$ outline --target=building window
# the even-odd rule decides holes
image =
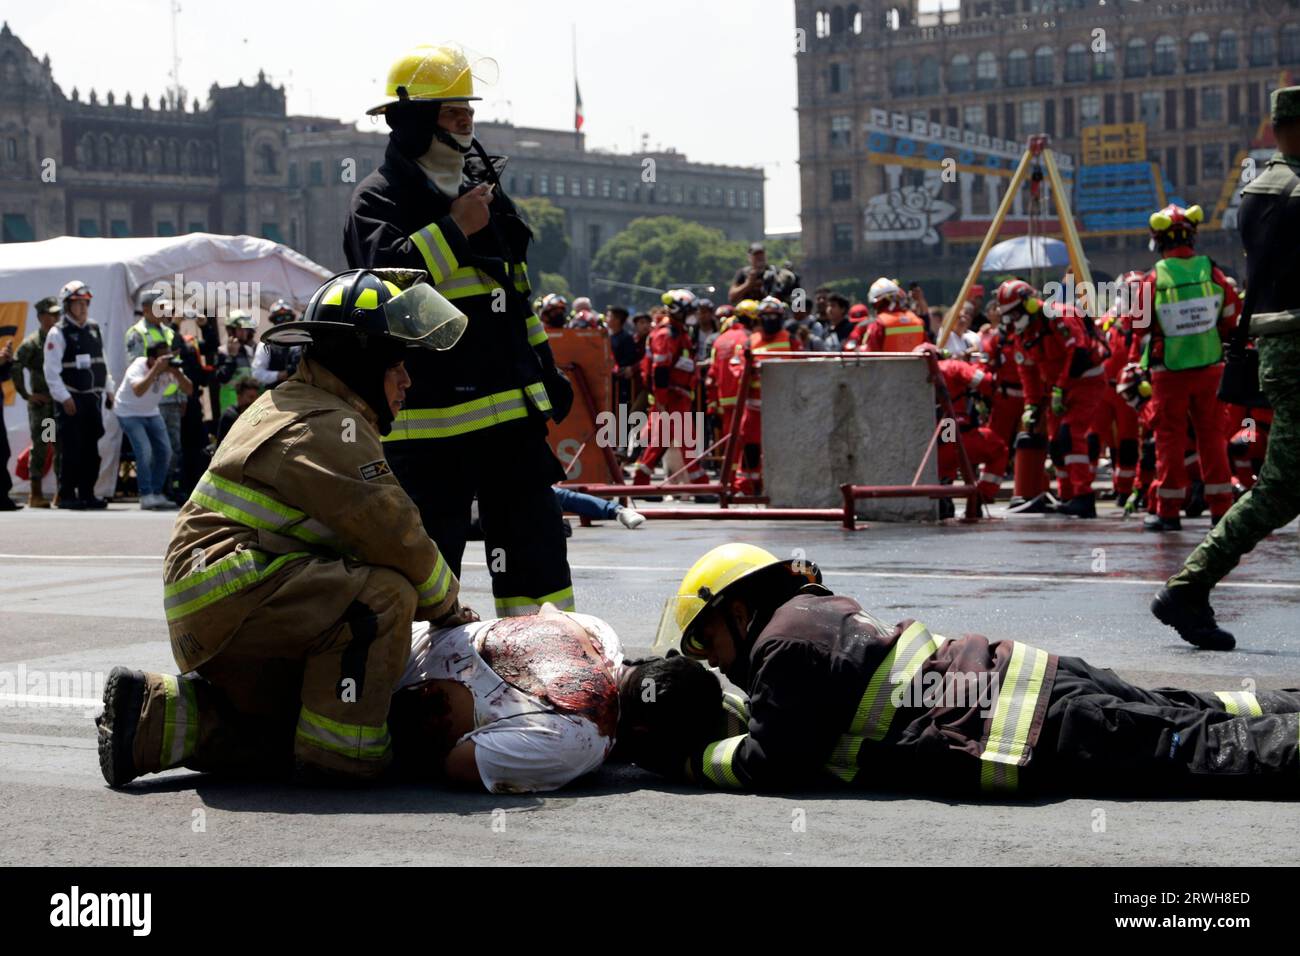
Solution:
[[[176,235],[176,228],[174,223],[170,221],[158,221],[156,224],[156,235],[160,237],[168,237]]]
[[[1201,118],[1203,122],[1213,124],[1222,123],[1224,118],[1224,96],[1223,87],[1204,87],[1201,92]]]
[[[1252,30],[1249,57],[1251,66],[1263,66],[1272,65],[1274,61],[1274,48],[1272,31],[1264,27],[1257,27]]]
[[[549,195],[550,191],[549,174],[543,173],[539,175],[539,187],[538,189],[539,195]]]
[[[738,194],[739,204],[740,208],[748,208],[748,199],[749,195],[747,190],[741,189]]]
[[[683,189],[679,186],[674,186],[671,190],[671,203],[679,205],[683,203]]]
[[[1279,60],[1281,64],[1294,64],[1300,61],[1300,25],[1291,23],[1281,27],[1279,43]]]
[[[602,242],[601,227],[599,224],[588,224],[588,256],[593,259],[600,250]]]
[[[566,180],[565,176],[557,174],[555,178],[555,194],[562,197],[565,193],[566,185]]]
[[[1101,112],[1102,108],[1101,97],[1097,95],[1086,95],[1079,98],[1080,127],[1085,127],[1101,123]]]
[[[525,196],[529,196],[533,195],[534,187],[534,179],[532,173],[525,173],[523,177],[523,193]]]
[[[1209,183],[1221,182],[1225,177],[1226,173],[1222,144],[1207,144],[1202,147],[1201,158],[1201,168],[1203,179]]]
[[[1151,129],[1157,128],[1161,120],[1163,95],[1161,91],[1142,91],[1140,99],[1140,111],[1139,118]]]
[[[288,166],[288,186],[295,187],[299,186],[299,167],[297,162],[290,162]]]
[[[1088,59],[1086,47],[1080,43],[1074,43],[1067,48],[1065,64],[1065,72],[1064,77],[1066,82],[1082,82],[1087,79]]]
[[[970,57],[965,54],[955,55],[949,65],[947,83],[950,92],[966,92],[972,90],[972,69]]]
[[[625,201],[628,197],[628,185],[626,180],[619,179],[616,188],[616,199]]]
[[[851,200],[852,196],[851,179],[851,171],[843,169],[832,170],[831,177],[831,201]]]
[[[753,209],[757,210],[762,208],[762,190],[752,190],[752,202],[751,204]]]
[[[1210,46],[1208,33],[1196,32],[1188,39],[1187,72],[1200,72],[1208,70],[1210,65]]]
[[[1010,87],[1017,87],[1027,85],[1029,78],[1029,61],[1028,54],[1022,49],[1012,50],[1008,57],[1006,79],[1006,85]]]
[[[925,56],[920,60],[918,91],[919,95],[927,96],[936,94],[940,92],[940,70],[938,58],[931,56]]]
[[[1126,77],[1141,77],[1147,75],[1150,68],[1147,43],[1145,39],[1133,38],[1127,44],[1125,50],[1125,66],[1124,71]]]
[[[891,90],[896,95],[915,95],[915,77],[914,62],[909,56],[894,63],[892,71]]]
[[[5,156],[8,161],[15,162],[18,156],[18,144],[16,138],[10,138],[6,140],[5,151]]]
[[[733,209],[736,205],[736,189],[728,189],[726,192],[726,206]]]
[[[963,124],[965,128],[978,134],[982,134],[987,132],[985,117],[986,113],[985,108],[980,105],[968,105],[963,108]]]
[[[1110,80],[1116,76],[1116,54],[1114,49],[1108,48],[1100,52],[1095,53],[1093,59],[1093,79],[1098,80]]]
[[[323,185],[323,163],[319,160],[312,160],[309,164],[309,184],[313,186],[318,186]]]
[[[577,197],[581,195],[581,182],[579,177],[575,176],[570,178],[570,196]]]
[[[1050,46],[1042,46],[1035,50],[1033,64],[1033,80],[1036,85],[1051,85],[1055,78],[1055,52]]]
[[[83,237],[99,237],[99,225],[97,220],[90,218],[80,218],[78,221],[78,236]]]
[[[1037,100],[1027,100],[1020,103],[1019,125],[1025,135],[1031,135],[1042,130],[1042,102]]]
[[[853,228],[851,224],[838,223],[833,225],[833,252],[839,254],[847,254],[853,252]]]
[[[277,161],[275,149],[271,144],[264,143],[259,146],[257,154],[258,162],[258,172],[263,175],[274,175],[278,172],[277,167]]]
[[[34,241],[35,235],[31,225],[25,215],[5,213],[2,220],[2,230],[0,230],[0,240],[6,243]]]
[[[987,90],[995,87],[998,79],[998,67],[996,55],[990,51],[984,51],[977,55],[976,62],[976,90]]]
[[[200,232],[205,232],[207,228],[204,222],[192,221],[187,225],[187,232],[191,233]],[[296,228],[296,222],[292,224]],[[296,232],[295,234],[295,245],[296,243]]]
[[[612,184],[611,179],[607,177],[603,177],[601,181],[601,192],[600,194],[602,198],[610,198],[612,190]]]
[[[847,147],[851,145],[852,120],[849,116],[835,116],[831,119],[830,142],[831,147]]]
[[[128,222],[122,219],[114,219],[110,221],[110,238],[126,238],[130,236],[130,230]],[[202,231],[200,230],[190,230],[193,231]]]
[[[843,92],[844,86],[844,65],[840,63],[833,63],[829,65],[828,74],[828,91],[831,93],[838,93]]]
[[[1187,186],[1196,185],[1199,180],[1197,173],[1197,161],[1198,155],[1196,147],[1192,146],[1187,146],[1185,150],[1184,171],[1183,178],[1180,185]]]
[[[596,196],[596,179],[593,177],[588,177],[586,183],[586,194],[588,197],[592,197]]]
[[[1166,35],[1158,38],[1155,44],[1155,53],[1153,67],[1153,72],[1157,75],[1169,75],[1175,73],[1177,62],[1177,42],[1174,37]]]
[[[1218,37],[1215,60],[1215,68],[1219,70],[1235,69],[1238,65],[1237,36],[1236,32],[1232,30],[1223,30]]]

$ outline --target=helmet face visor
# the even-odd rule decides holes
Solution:
[[[439,351],[450,349],[459,341],[468,323],[468,317],[429,285],[421,283],[404,290],[386,302],[383,308],[389,334],[408,343]]]
[[[678,649],[685,655],[697,659],[703,659],[705,655],[704,648],[691,640],[683,638],[683,632],[696,618],[706,605],[699,596],[678,594],[668,598],[665,603],[651,652],[654,656],[665,656],[669,650]]]

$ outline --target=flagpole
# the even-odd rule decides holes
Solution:
[[[577,99],[579,94],[578,82],[576,72],[576,22],[571,22],[571,45],[573,69],[573,74],[575,90],[575,151],[580,151],[581,146],[580,131],[580,127],[577,121],[578,109]]]

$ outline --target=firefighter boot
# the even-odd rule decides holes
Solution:
[[[133,755],[136,733],[140,720],[147,681],[143,672],[119,666],[112,670],[106,682],[103,699],[104,711],[95,721],[98,731],[98,750],[101,770],[106,781],[111,787],[121,787],[139,775]]]
[[[1014,499],[1009,503],[1008,513],[1023,514],[1037,514],[1050,513],[1056,510],[1056,501],[1049,492],[1042,492],[1027,500],[1022,500],[1018,502]]]
[[[1184,640],[1200,648],[1210,650],[1232,650],[1235,646],[1235,637],[1217,625],[1214,613],[1208,601],[1208,595],[1193,593],[1191,588],[1185,586],[1177,588],[1163,587],[1156,595],[1151,604],[1151,611],[1158,620],[1175,629]]]
[[[51,505],[49,500],[44,497],[40,489],[34,485],[29,495],[28,507],[34,509],[49,509]]]
[[[1180,517],[1167,518],[1163,518],[1156,514],[1148,514],[1144,520],[1143,528],[1147,531],[1157,532],[1172,531],[1182,531]]]
[[[1057,508],[1057,513],[1066,516],[1087,519],[1097,518],[1095,494],[1091,492],[1083,495],[1077,495],[1061,505]]]
[[[1192,482],[1188,500],[1183,510],[1189,518],[1196,518],[1202,515],[1207,509],[1207,504],[1204,493],[1204,483],[1200,481]]]

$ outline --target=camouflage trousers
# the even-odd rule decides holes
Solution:
[[[1211,589],[1237,565],[1240,559],[1273,531],[1300,516],[1300,332],[1275,336],[1261,336],[1257,341],[1260,359],[1260,386],[1275,410],[1264,462],[1256,485],[1236,502],[1189,557],[1181,570],[1168,581],[1170,587],[1188,586],[1206,590]]]
[[[30,473],[37,478],[37,483],[44,470],[47,455],[52,448],[55,454],[54,469],[57,476],[61,463],[61,448],[54,440],[55,430],[53,424],[55,420],[54,404],[29,403],[27,407],[32,446],[30,461]],[[48,429],[50,440],[47,444],[45,440],[48,421],[50,424]]]

